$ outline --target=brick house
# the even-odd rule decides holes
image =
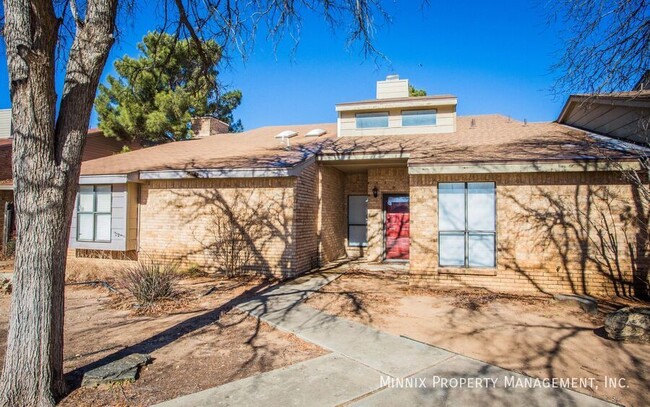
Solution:
[[[643,148],[559,123],[527,123],[499,115],[456,117],[457,98],[451,95],[409,97],[408,81],[392,76],[377,83],[377,99],[336,105],[336,123],[264,127],[237,134],[227,134],[219,123],[207,118],[195,124],[198,138],[83,162],[78,203],[71,227],[70,254],[85,257],[135,258],[141,255],[177,260],[187,267],[219,268],[215,252],[228,234],[248,246],[246,268],[287,278],[341,258],[362,258],[369,262],[406,262],[412,284],[486,287],[490,289],[523,292],[568,292],[628,296],[647,273],[647,202],[622,173],[642,170],[638,158]]]
[[[0,112],[0,230],[1,234],[0,243],[0,249],[4,244],[5,240],[9,239],[11,234],[15,232],[11,211],[7,209],[7,204],[13,204],[13,192],[14,188],[12,170],[12,148],[13,140],[11,137],[11,109],[2,109]],[[102,132],[97,129],[90,129],[88,133],[84,150],[82,161],[87,161],[115,154],[121,151],[126,144],[131,150],[140,149],[139,145],[135,143],[126,143],[113,138],[104,137]]]

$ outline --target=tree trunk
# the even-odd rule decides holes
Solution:
[[[85,21],[79,21],[69,54],[59,112],[56,121],[55,58],[59,25],[51,2],[42,0],[4,0],[6,24],[4,29],[12,105],[13,163],[14,193],[17,235],[14,280],[5,363],[0,381],[0,406],[52,406],[65,392],[63,367],[64,278],[69,229],[76,195],[82,150],[97,86],[112,44],[117,0],[88,0]]]

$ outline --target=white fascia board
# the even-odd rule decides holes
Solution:
[[[392,101],[388,100],[379,102],[371,102],[352,104],[336,105],[336,112],[349,111],[372,110],[399,108],[437,107],[442,106],[457,105],[457,98],[444,98],[440,99],[397,101]]]
[[[285,177],[298,176],[306,166],[314,162],[314,156],[311,157],[291,167],[277,168],[264,168],[214,169],[178,170],[142,171],[141,170],[139,180],[178,179],[190,179],[203,178],[207,179],[216,178],[262,178]]]
[[[0,190],[14,190],[14,185],[0,185]]]
[[[622,151],[631,151],[642,154],[650,154],[650,148],[645,146],[640,145],[616,138],[597,133],[582,129],[567,124],[559,123],[564,127],[570,129],[587,133],[588,136],[600,142],[608,144],[611,149]]]
[[[98,175],[81,175],[79,178],[79,185],[98,184],[124,184],[130,182],[138,182],[138,173],[136,172],[125,174],[120,174]]]
[[[375,159],[379,160],[384,159],[408,159],[411,155],[408,153],[378,153],[366,154],[344,153],[338,153],[336,154],[328,154],[320,155],[318,158],[319,161],[339,161],[343,160],[347,161],[360,160],[371,160]]]
[[[629,170],[641,170],[641,164],[637,161],[622,161],[618,162],[598,161],[586,161],[582,162],[558,162],[554,163],[548,162],[515,163],[503,164],[478,163],[474,164],[442,165],[410,165],[408,172],[413,175],[442,174],[465,174],[488,173],[520,173],[543,172],[581,172],[604,171]]]

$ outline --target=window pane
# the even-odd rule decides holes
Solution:
[[[465,188],[464,183],[441,183],[439,186],[439,230],[444,231],[465,230]]]
[[[380,112],[378,113],[361,113],[356,115],[356,128],[369,128],[388,127],[388,113],[384,112]]]
[[[94,214],[79,214],[77,227],[78,231],[78,240],[83,241],[92,241],[94,238]]]
[[[367,224],[367,204],[368,198],[365,196],[349,196],[348,217],[348,224],[359,224],[363,225]]]
[[[482,182],[478,183],[468,183],[468,230],[495,231],[495,184],[490,182]]]
[[[367,245],[367,226],[349,226],[349,233],[348,246],[363,246]]]
[[[441,266],[457,266],[462,267],[465,263],[465,240],[464,233],[440,233],[440,252],[439,254]]]
[[[415,110],[411,111],[402,111],[402,126],[415,126],[436,125],[436,110]]]
[[[100,241],[111,241],[111,214],[97,214],[96,217],[96,229],[97,227],[96,233],[95,240]]]
[[[479,234],[469,233],[469,267],[495,267],[495,234]]]
[[[97,204],[96,211],[101,212],[111,213],[111,185],[99,185],[95,187],[96,195],[96,206]]]
[[[78,212],[92,212],[94,209],[94,199],[93,186],[89,186],[85,185],[86,186],[80,186],[79,191]]]

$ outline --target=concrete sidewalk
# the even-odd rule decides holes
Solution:
[[[328,355],[182,397],[159,404],[166,407],[187,406],[333,406],[342,404],[364,406],[472,405],[491,406],[523,405],[540,406],[610,406],[613,404],[571,390],[545,387],[523,388],[515,385],[528,377],[435,347],[379,331],[364,325],[324,313],[301,303],[310,295],[339,276],[325,273],[309,275],[282,285],[238,307],[268,323],[331,351]],[[446,385],[434,381],[441,379],[478,379],[486,387],[474,388]]]

